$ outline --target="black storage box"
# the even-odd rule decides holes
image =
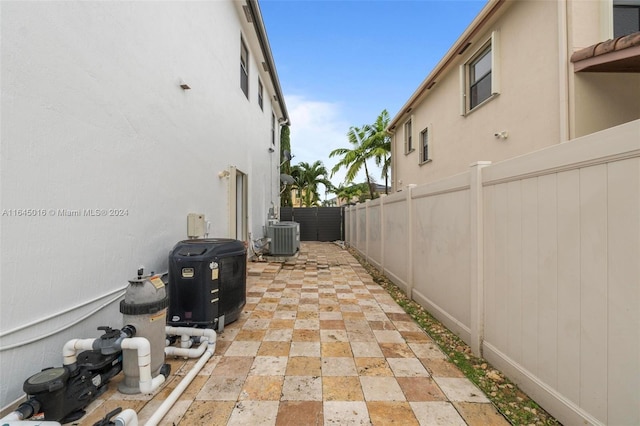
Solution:
[[[174,246],[169,257],[169,281],[168,285],[169,305],[167,323],[172,326],[194,326],[204,328],[219,328],[219,319],[223,316],[225,325],[237,320],[246,302],[246,250],[243,242],[231,239],[195,239],[181,241]]]

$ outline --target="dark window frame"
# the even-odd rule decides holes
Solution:
[[[241,36],[240,68],[240,85],[241,89],[247,98],[249,100],[249,52],[247,47],[242,37]]]
[[[431,158],[429,154],[429,144],[431,136],[431,132],[429,126],[428,126],[420,132],[420,165],[431,161]]]
[[[613,18],[613,37],[615,38],[628,35],[636,32],[640,31],[640,2],[637,2],[637,4],[624,2],[619,3],[614,0],[613,3],[613,12],[612,10]],[[631,30],[625,30],[625,27],[621,26],[626,23],[621,21],[616,19],[616,16],[620,16],[615,12],[619,12],[623,11],[627,12],[635,10],[637,19],[635,26],[633,26]],[[630,18],[634,18],[631,15]]]
[[[414,151],[412,140],[412,120],[411,118],[405,122],[403,126],[404,132],[404,142],[405,154],[408,154]]]

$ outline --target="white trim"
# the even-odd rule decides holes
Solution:
[[[412,114],[403,124],[404,151],[404,154],[407,155],[414,151],[415,151],[414,142],[415,142],[414,133],[415,133],[414,128],[414,117]],[[409,122],[411,127],[409,136],[407,136],[407,125]],[[409,149],[409,138],[410,136],[411,140],[411,148]]]
[[[432,161],[433,145],[433,138],[432,125],[430,122],[424,129],[420,131],[419,135],[419,165],[423,165],[428,163]],[[424,160],[424,151],[423,136],[426,131],[427,135],[428,156],[426,160]]]
[[[466,113],[466,64],[459,65],[459,73],[460,95],[460,115],[465,117]]]
[[[600,34],[600,39],[605,40],[612,39],[614,34],[613,13],[613,8],[614,0],[605,0],[600,2],[601,12],[602,19],[600,19],[600,24],[599,28]]]
[[[494,30],[491,35],[491,55],[492,53],[491,64],[492,68],[491,73],[491,94],[495,95],[500,93],[500,81],[501,77],[500,70],[500,43],[499,30]]]
[[[461,92],[460,111],[460,116],[466,116],[480,107],[500,94],[500,69],[499,65],[500,59],[499,46],[499,31],[494,29],[489,37],[484,40],[475,51],[468,56],[459,68],[460,72],[460,88]],[[470,97],[469,95],[471,83],[469,77],[470,64],[478,59],[488,47],[491,54],[491,94],[472,108],[470,106]]]

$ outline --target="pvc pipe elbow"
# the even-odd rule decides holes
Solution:
[[[114,422],[116,426],[138,426],[138,419],[136,411],[132,409],[125,409],[121,413],[117,415]]]
[[[160,374],[154,378],[150,380],[140,380],[139,384],[140,392],[143,394],[150,394],[154,392],[164,383],[165,379],[164,375]]]
[[[63,365],[70,365],[75,364],[77,360],[76,355],[78,350],[92,350],[94,343],[96,339],[72,339],[65,343],[63,347]]]
[[[204,337],[203,340],[199,347],[189,349],[173,347],[173,346],[169,347],[165,347],[165,354],[168,356],[179,356],[191,358],[198,358],[204,353],[207,346],[207,341]]]

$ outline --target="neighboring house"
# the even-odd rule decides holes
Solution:
[[[603,0],[513,1],[491,0],[391,121],[393,195],[345,209],[345,240],[415,300],[469,344],[473,352],[499,369],[563,424],[640,425],[640,313],[640,81],[640,0]]]
[[[481,160],[494,162],[508,159],[640,118],[640,0],[571,1],[513,1],[491,0],[417,89],[390,123],[388,131],[392,133],[392,185],[395,192],[411,184],[427,183],[466,171],[470,164]],[[611,42],[599,44],[607,39],[616,39]]]
[[[168,252],[177,242],[187,238],[187,214],[204,214],[209,237],[227,237],[244,240],[261,238],[270,208],[279,205],[279,180],[280,124],[289,119],[257,0],[199,2],[1,2],[2,39],[1,276],[0,408],[21,397],[23,380],[45,367],[62,365],[62,345],[71,338],[99,337],[98,325],[123,326],[117,303],[124,287],[142,265],[146,271],[166,272]]]
[[[361,183],[363,184],[357,184],[362,186],[360,195],[355,195],[350,198],[352,199],[341,198],[335,197],[329,200],[328,201],[330,206],[336,206],[351,205],[359,202],[363,202],[371,198],[366,182]],[[373,190],[376,197],[387,194],[389,192],[390,188],[382,184],[373,183]]]

